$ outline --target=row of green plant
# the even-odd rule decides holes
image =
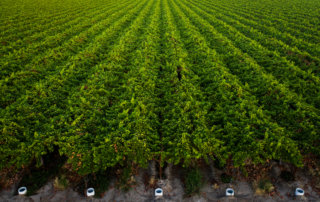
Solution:
[[[25,40],[19,40],[3,47],[9,47],[4,50],[5,53],[0,61],[1,65],[1,80],[5,79],[10,76],[14,76],[19,70],[23,72],[30,72],[37,63],[46,63],[43,65],[47,65],[48,55],[55,53],[57,60],[60,59],[59,54],[61,51],[60,49],[68,45],[72,47],[74,52],[77,44],[82,44],[87,38],[82,39],[81,35],[85,32],[92,30],[99,24],[101,29],[103,29],[102,25],[107,20],[111,20],[106,17],[122,10],[127,6],[124,1],[124,5],[120,4],[114,8],[109,8],[109,7],[91,12],[87,15],[81,14],[81,17],[76,18],[72,21],[68,21],[67,25],[62,24],[61,31],[59,25],[52,28],[54,30],[49,30],[32,35],[32,37]],[[94,30],[95,34],[99,33],[99,30]],[[42,60],[38,61],[40,57]]]
[[[273,0],[261,2],[254,2],[254,4],[249,1],[225,1],[223,0],[219,2],[209,1],[211,5],[215,5],[217,7],[223,8],[227,10],[232,9],[234,13],[241,13],[241,15],[246,16],[255,17],[255,19],[263,19],[266,25],[270,25],[275,27],[280,30],[285,31],[289,31],[292,35],[300,34],[312,36],[320,36],[317,31],[316,26],[320,24],[317,19],[317,12],[315,4],[318,2],[314,1],[303,2],[304,6],[300,7],[293,6],[302,2],[296,1],[284,2],[286,1],[276,2]],[[236,7],[238,9],[233,9]],[[293,7],[295,8],[288,8]]]
[[[142,166],[147,164],[150,155],[149,146],[146,141],[150,132],[146,130],[154,128],[145,123],[147,127],[139,123],[139,119],[135,120],[134,118],[139,112],[134,113],[135,108],[132,107],[136,100],[132,97],[131,90],[135,84],[134,80],[139,78],[136,74],[137,69],[133,67],[132,63],[135,58],[137,49],[145,36],[145,30],[149,25],[150,18],[154,13],[155,5],[156,1],[146,1],[146,7],[139,12],[119,39],[118,43],[114,45],[103,61],[94,67],[94,74],[88,77],[87,81],[81,84],[80,90],[69,96],[64,114],[61,114],[61,127],[65,130],[59,136],[59,144],[61,153],[69,157],[69,161],[78,172],[84,174],[101,170],[117,165],[127,165],[134,162]]]
[[[300,49],[289,49],[286,45],[287,41],[280,37],[281,32],[265,25],[254,18],[236,18],[241,15],[209,5],[210,1],[167,0],[137,1],[104,2],[102,7],[92,7],[86,12],[77,9],[71,15],[76,18],[67,22],[63,18],[64,14],[52,16],[55,21],[36,34],[26,32],[26,38],[16,43],[12,41],[1,59],[0,102],[0,169],[11,167],[21,168],[30,165],[35,161],[40,165],[42,156],[52,153],[55,148],[61,156],[66,156],[73,169],[81,175],[100,172],[116,166],[126,168],[136,166],[146,167],[150,160],[156,160],[161,167],[166,163],[181,164],[187,167],[192,166],[199,160],[215,159],[220,165],[241,166],[266,163],[273,159],[286,161],[298,166],[302,166],[302,156],[309,153],[320,155],[320,142],[319,79],[315,62],[312,67],[290,62],[292,58],[281,55],[284,51],[293,50],[300,54]],[[277,39],[274,44],[267,42],[270,34]],[[39,39],[28,45],[28,37]],[[288,37],[300,45],[300,38]],[[190,181],[191,192],[197,184]],[[310,42],[302,42],[308,46],[315,48]],[[189,174],[198,178],[198,171]],[[317,61],[316,53],[310,54]]]
[[[52,76],[56,76],[63,73],[61,67],[73,65],[71,64],[69,59],[80,57],[79,54],[87,48],[88,44],[96,42],[98,37],[105,31],[106,27],[110,26],[118,20],[123,18],[127,10],[133,8],[137,4],[133,4],[126,8],[120,7],[123,10],[115,11],[113,18],[107,18],[89,28],[82,31],[76,27],[72,28],[79,33],[55,48],[46,50],[43,54],[34,55],[29,63],[25,64],[23,70],[13,72],[10,76],[0,80],[1,92],[4,96],[1,98],[0,107],[5,108],[20,99],[24,97],[25,93],[33,87],[35,83]],[[90,21],[96,19],[89,19],[88,24],[93,23]],[[23,66],[23,60],[18,66]],[[18,62],[19,60],[15,57],[14,61]],[[15,68],[15,64],[11,64],[14,68]],[[84,57],[90,57],[88,55]]]
[[[306,40],[311,43],[315,43],[315,40],[320,37],[319,33],[318,33],[316,28],[317,24],[314,22],[307,22],[315,18],[306,17],[298,20],[291,17],[297,18],[297,12],[277,12],[277,16],[274,16],[272,12],[276,10],[274,6],[267,8],[268,12],[258,11],[258,6],[262,7],[259,2],[256,7],[252,6],[243,8],[241,8],[241,5],[237,5],[237,9],[234,9],[237,2],[233,1],[231,4],[231,2],[217,3],[213,1],[203,1],[203,3],[209,3],[210,7],[215,8],[219,8],[222,10],[232,12],[233,14],[237,14],[249,19],[253,19],[256,21],[261,21],[262,24],[269,27],[273,27],[282,32],[286,32],[297,38],[300,38]],[[279,4],[274,4],[275,6],[279,6]],[[297,8],[298,11],[302,8]]]
[[[318,108],[320,106],[319,87],[320,78],[312,73],[310,69],[306,71],[301,70],[298,66],[293,65],[290,61],[280,56],[278,51],[273,50],[272,50],[274,46],[279,47],[278,45],[273,42],[272,46],[263,46],[258,42],[265,41],[267,37],[258,32],[254,32],[252,28],[246,27],[238,28],[237,21],[233,20],[226,24],[215,16],[214,12],[212,12],[214,16],[210,15],[216,19],[210,22],[211,25],[214,26],[217,31],[225,36],[233,42],[235,46],[239,48],[242,52],[247,54],[251,57],[267,72],[271,74],[278,80],[286,85],[298,94],[306,98],[307,102]],[[315,73],[319,72],[318,71],[318,67],[316,67],[317,64],[313,63],[313,68],[317,69]],[[245,29],[250,31],[242,33]],[[278,50],[281,52],[287,53],[283,50]],[[310,68],[309,63],[307,63],[308,68]]]
[[[65,29],[77,24],[79,21],[81,16],[83,17],[89,14],[94,13],[94,11],[99,10],[97,6],[91,9],[78,8],[77,10],[73,11],[66,12],[56,16],[57,17],[51,17],[45,18],[39,21],[33,19],[27,22],[23,21],[21,22],[17,22],[12,25],[11,23],[4,26],[0,28],[0,30],[5,30],[2,32],[0,32],[1,41],[6,41],[6,45],[1,47],[1,53],[8,53],[13,51],[22,46],[25,46],[36,41],[40,41],[49,36],[54,34],[59,33]],[[112,3],[111,6],[115,6]]]
[[[255,22],[260,22],[258,23],[251,23],[250,26],[257,28],[263,33],[264,33],[272,37],[282,41],[289,45],[289,46],[296,47],[302,52],[306,52],[311,55],[311,56],[316,57],[319,59],[320,51],[318,44],[318,40],[308,42],[305,38],[305,36],[301,36],[307,31],[302,32],[297,38],[291,33],[287,32],[287,30],[280,30],[280,31],[273,26],[269,25],[268,23],[268,19],[259,17],[254,17],[254,16],[247,13],[244,17]],[[308,29],[318,26],[316,25],[310,25],[304,30],[310,30]],[[238,13],[238,11],[236,10],[232,10],[232,13]],[[282,25],[282,27],[287,27],[284,25]],[[224,7],[221,9],[225,9]]]
[[[292,139],[298,142],[302,150],[306,152],[312,152],[319,153],[318,144],[317,140],[319,139],[319,110],[304,102],[303,98],[301,96],[294,93],[284,85],[280,84],[272,75],[266,73],[263,68],[256,63],[257,62],[234,46],[232,41],[217,31],[212,24],[216,20],[201,10],[191,6],[187,7],[180,3],[181,7],[186,9],[185,10],[190,19],[205,37],[207,43],[216,50],[219,55],[218,57],[222,59],[224,65],[230,69],[231,73],[238,76],[239,80],[244,84],[247,84],[249,87],[248,91],[258,99],[258,105],[262,106],[268,116],[271,116],[272,120],[285,129],[284,134],[287,134]],[[225,27],[225,29],[228,29],[225,24],[220,25]]]
[[[201,6],[201,8],[211,15],[213,15],[218,19],[220,19],[239,31],[248,37],[253,38],[263,46],[267,48],[271,51],[276,51],[280,56],[285,57],[290,61],[294,62],[298,66],[303,70],[312,72],[317,75],[319,74],[319,68],[320,62],[319,58],[311,56],[310,54],[304,51],[300,51],[297,47],[290,46],[272,35],[269,35],[265,33],[262,33],[261,28],[264,29],[263,27],[257,19],[251,19],[248,17],[244,17],[231,9],[220,8],[209,3],[196,1],[193,5],[204,5],[204,7]],[[282,31],[273,30],[280,33]],[[317,40],[313,40],[313,42],[317,42]]]
[[[33,159],[39,160],[41,156],[52,150],[53,145],[59,145],[58,137],[63,131],[63,125],[66,120],[65,108],[68,101],[68,96],[80,90],[79,86],[83,80],[88,78],[90,75],[95,76],[98,63],[107,59],[106,55],[101,53],[110,51],[113,45],[121,35],[117,34],[121,31],[126,32],[126,28],[137,15],[146,5],[146,1],[138,3],[140,4],[133,9],[123,10],[127,15],[122,14],[120,18],[116,15],[112,16],[108,18],[113,24],[105,29],[94,38],[89,45],[85,47],[69,60],[61,65],[54,66],[58,74],[50,75],[32,86],[20,99],[4,109],[1,109],[1,120],[0,124],[2,133],[1,140],[1,147],[0,151],[1,155],[1,167],[9,167],[13,165],[19,167],[30,164]]]
[[[191,63],[194,64],[189,68],[196,73],[201,80],[200,85],[206,94],[208,109],[207,117],[208,123],[211,129],[211,135],[219,139],[223,147],[216,150],[213,154],[220,162],[225,163],[230,156],[231,156],[235,166],[241,166],[247,163],[262,163],[269,159],[289,158],[293,162],[295,161],[293,156],[289,157],[289,153],[299,156],[299,152],[294,142],[284,133],[285,129],[274,123],[268,113],[258,106],[258,101],[254,96],[250,94],[250,88],[243,86],[239,80],[233,75],[231,75],[229,71],[218,58],[217,53],[206,44],[207,39],[200,32],[204,26],[200,28],[193,25],[186,15],[182,10],[184,7],[180,5],[173,5],[173,11],[177,12],[176,17],[176,24],[180,26],[180,33],[186,37],[183,41],[186,45],[186,49],[189,49]],[[294,163],[299,164],[299,160]],[[189,12],[188,16],[192,16]]]

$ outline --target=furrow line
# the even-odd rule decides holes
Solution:
[[[162,110],[163,122],[161,129],[163,138],[162,141],[163,150],[160,161],[162,164],[165,162],[177,164],[189,165],[197,159],[203,158],[207,158],[208,153],[212,153],[216,148],[219,143],[214,137],[208,138],[210,130],[207,127],[205,118],[206,110],[203,100],[203,95],[199,88],[199,78],[187,69],[191,66],[187,62],[187,53],[182,45],[181,39],[177,30],[169,7],[167,1],[164,1],[164,16],[166,23],[164,26],[165,31],[163,44],[165,51],[164,56],[165,64],[162,68],[162,72],[166,91],[163,98],[165,104]],[[202,141],[206,143],[201,144]]]
[[[253,38],[257,37],[259,43],[267,48],[271,51],[277,51],[283,57],[287,58],[287,60],[292,61],[303,70],[310,71],[315,74],[318,75],[319,72],[320,60],[316,58],[305,52],[302,52],[298,49],[294,47],[291,47],[279,40],[275,38],[267,36],[260,31],[245,24],[246,19],[239,16],[234,16],[238,19],[236,20],[232,17],[220,15],[215,17],[219,19],[233,27],[236,27],[238,31],[244,34],[248,37]],[[214,15],[213,11],[207,10],[206,11],[209,15]],[[203,10],[205,8],[200,8]]]
[[[216,156],[220,162],[226,162],[230,155],[233,159],[236,166],[239,166],[250,159],[255,163],[265,162],[266,160],[283,158],[294,163],[299,163],[295,159],[288,157],[287,147],[276,147],[269,142],[276,141],[290,142],[291,147],[290,150],[299,156],[299,151],[294,143],[290,138],[289,132],[272,121],[272,119],[265,110],[258,106],[258,100],[250,93],[251,89],[247,85],[243,86],[237,77],[229,73],[228,69],[224,67],[222,62],[216,57],[217,53],[206,44],[206,38],[199,32],[200,28],[195,27],[189,19],[187,14],[183,13],[182,6],[178,5],[173,1],[169,1],[173,9],[176,21],[181,33],[184,38],[185,45],[190,55],[189,59],[191,64],[194,64],[189,68],[199,76],[201,89],[205,94],[209,109],[208,114],[208,123],[210,127],[214,129],[213,133],[225,144],[227,156]],[[282,155],[278,156],[274,155],[274,150],[278,150]]]
[[[5,37],[0,37],[0,41],[5,44],[0,51],[0,55],[7,55],[13,51],[17,51],[22,48],[27,47],[31,44],[38,43],[44,40],[50,36],[51,37],[55,36],[55,35],[60,33],[66,29],[72,29],[74,25],[79,25],[80,20],[84,18],[90,18],[93,16],[106,11],[114,7],[118,7],[115,5],[110,5],[112,6],[100,9],[94,9],[93,11],[89,11],[85,9],[78,14],[74,14],[68,15],[70,17],[63,17],[57,20],[51,20],[50,23],[45,26],[41,24],[35,24],[40,27],[38,29],[33,25],[32,29],[28,29],[26,32],[14,31],[11,36]]]
[[[271,26],[275,26],[280,29],[287,29],[287,28],[291,29],[291,34],[296,34],[298,28],[299,32],[300,33],[305,34],[309,37],[313,37],[315,35],[319,37],[320,36],[317,29],[313,28],[318,25],[312,24],[311,24],[307,26],[303,25],[305,22],[301,23],[301,19],[300,21],[292,22],[294,23],[288,22],[290,19],[286,14],[286,18],[279,18],[280,13],[282,12],[278,12],[276,18],[273,18],[263,13],[258,14],[257,12],[250,11],[243,9],[244,10],[238,9],[234,10],[234,6],[226,6],[226,5],[221,7],[222,10],[229,10],[242,16],[246,16],[246,18],[251,18],[259,20],[263,19],[265,23]],[[310,34],[306,33],[306,29],[308,31],[312,31],[312,33]],[[215,7],[222,6],[220,5],[216,5],[215,3]],[[213,5],[211,1],[211,5]],[[284,24],[285,26],[281,25]],[[304,19],[306,19],[305,16]],[[255,16],[254,18],[252,17]]]
[[[310,43],[305,41],[302,39],[298,39],[293,36],[289,33],[285,32],[281,32],[275,28],[273,27],[265,26],[254,21],[255,22],[247,22],[248,25],[255,28],[272,38],[273,37],[278,39],[276,40],[280,40],[292,47],[297,47],[301,52],[305,51],[306,52],[312,56],[317,58],[318,59],[319,59],[320,51],[320,46],[318,46],[318,42],[314,43]],[[263,19],[259,19],[260,21]]]
[[[94,26],[94,24],[98,24],[102,21],[106,20],[106,17],[115,13],[129,5],[130,4],[125,4],[115,8],[111,9],[106,12],[101,11],[97,13],[93,13],[87,16],[80,17],[77,21],[82,23],[77,23],[77,26],[75,26],[68,28],[62,32],[48,36],[46,32],[42,33],[44,39],[38,41],[30,45],[29,44],[17,50],[13,50],[13,52],[9,52],[0,59],[0,63],[2,63],[0,78],[2,79],[17,71],[22,70],[36,59],[40,57],[45,57],[49,53],[55,48],[60,46],[66,42],[71,39]],[[80,40],[79,43],[83,43]]]
[[[149,23],[154,15],[153,13],[157,0],[148,1],[148,7],[138,13],[136,20],[130,24],[128,30],[121,35],[119,41],[107,55],[106,59],[93,67],[92,75],[81,82],[78,90],[74,88],[74,93],[70,94],[61,106],[68,116],[63,113],[52,119],[59,119],[60,126],[64,132],[59,135],[61,152],[69,157],[73,156],[70,151],[82,155],[86,163],[92,166],[90,172],[103,169],[118,164],[125,164],[128,160],[135,161],[144,167],[150,158],[150,154],[144,133],[137,133],[138,128],[135,127],[128,131],[128,127],[135,123],[128,120],[134,118],[133,109],[131,105],[135,103],[132,90],[136,80],[140,79],[139,75],[135,75],[136,69],[134,65],[138,48],[145,38],[146,31],[150,25]],[[87,150],[76,142],[85,140],[90,146]],[[69,158],[69,161],[74,165],[78,165],[79,159]],[[88,172],[88,168],[80,167],[78,172]],[[78,141],[73,141],[75,136]],[[118,147],[114,151],[114,145]],[[92,129],[92,125],[97,126]],[[95,155],[101,153],[105,155]],[[139,126],[144,127],[140,123]],[[63,144],[67,142],[71,144]]]
[[[21,39],[27,36],[30,36],[31,34],[44,29],[47,29],[47,27],[53,26],[53,22],[61,20],[65,22],[67,22],[74,16],[81,15],[81,13],[88,13],[95,10],[100,7],[101,7],[101,5],[97,5],[89,9],[87,5],[84,6],[74,11],[66,10],[67,11],[59,15],[46,18],[45,19],[42,15],[39,19],[39,21],[33,20],[29,22],[21,21],[11,23],[7,23],[1,27],[0,28],[0,36],[1,40],[6,41],[10,40],[10,38],[13,40]],[[2,30],[6,30],[3,33]],[[114,4],[110,4],[108,5],[112,5]],[[43,26],[45,25],[46,27]]]
[[[320,78],[313,75],[312,73],[304,71],[299,68],[291,63],[274,51],[270,51],[257,42],[256,38],[248,38],[238,30],[223,21],[220,20],[211,15],[207,15],[201,8],[195,7],[189,5],[190,8],[198,9],[199,12],[203,12],[203,18],[213,26],[217,31],[223,35],[227,36],[227,39],[233,42],[234,46],[254,59],[256,63],[262,67],[271,75],[272,75],[282,83],[288,86],[288,88],[293,90],[299,95],[301,94],[306,99],[307,103],[311,104],[316,107],[320,105]],[[237,23],[232,23],[233,25]]]
[[[9,13],[5,13],[6,17],[7,15],[9,19],[5,19],[0,16],[0,21],[3,27],[5,27],[12,24],[14,26],[19,25],[19,26],[32,23],[40,23],[44,21],[47,23],[48,19],[57,18],[69,13],[72,14],[80,10],[87,9],[91,9],[111,4],[118,3],[114,0],[106,1],[81,1],[81,0],[76,3],[71,1],[63,3],[56,1],[57,4],[50,4],[53,2],[45,2],[45,6],[42,7],[46,9],[38,9],[31,12],[23,11],[16,13],[13,12],[8,9],[4,9],[5,11],[9,11]],[[20,6],[16,6],[19,8],[12,8],[12,4],[8,7],[17,12],[21,5],[26,4],[26,1],[22,2],[15,2]],[[31,0],[30,4],[36,3]]]
[[[7,165],[14,164],[18,167],[24,164],[28,164],[29,161],[34,158],[35,152],[45,154],[53,149],[54,144],[61,133],[65,132],[61,126],[67,120],[60,122],[65,117],[66,103],[68,96],[78,90],[77,88],[83,80],[88,78],[88,76],[95,73],[98,64],[105,59],[109,51],[111,51],[115,44],[120,38],[119,31],[127,31],[133,20],[137,19],[138,14],[147,6],[148,1],[138,2],[139,5],[128,11],[126,10],[122,11],[127,13],[119,20],[114,22],[114,24],[106,29],[85,49],[70,59],[66,65],[60,66],[60,74],[52,76],[35,84],[25,96],[21,98],[15,103],[9,106],[2,114],[4,115],[0,123],[3,129],[3,141],[6,142],[6,138],[11,137],[15,137],[14,145],[6,145],[6,150],[15,150],[14,155],[22,155],[26,152],[29,155],[17,162],[13,162],[16,158],[3,153],[2,155],[7,162]],[[41,145],[31,144],[40,140],[42,143]],[[17,118],[17,114],[22,115],[23,119]],[[99,54],[99,52],[105,52],[105,54]],[[110,20],[112,20],[112,16],[109,16]]]
[[[320,121],[319,111],[312,106],[305,103],[300,96],[292,92],[285,86],[281,84],[270,74],[266,74],[262,68],[250,57],[233,46],[232,42],[215,30],[213,26],[199,16],[196,12],[185,6],[179,4],[192,23],[193,23],[205,37],[210,47],[214,47],[222,60],[230,70],[232,74],[238,75],[241,82],[250,85],[251,93],[259,99],[259,103],[272,119],[281,126],[292,132],[293,134],[291,138],[298,142],[300,147],[306,152],[312,152],[319,153],[319,148],[315,140],[319,138],[317,134],[319,134],[319,119]]]
[[[71,59],[82,51],[90,43],[98,38],[100,34],[104,32],[106,25],[110,29],[113,23],[119,19],[123,20],[123,16],[128,9],[134,8],[137,4],[132,4],[122,10],[118,10],[107,18],[101,22],[96,24],[89,29],[84,32],[80,33],[62,45],[54,49],[46,51],[45,53],[34,58],[32,62],[28,65],[26,65],[25,70],[11,74],[10,77],[7,77],[0,81],[1,93],[6,96],[2,96],[1,101],[1,107],[4,108],[9,105],[13,103],[18,99],[25,94],[27,90],[31,88],[34,82],[39,81],[46,78],[52,75],[57,75],[61,70],[57,67],[69,64],[68,61],[71,57]]]
[[[289,24],[303,28],[303,29],[308,28],[310,28],[319,25],[318,20],[314,20],[320,16],[310,16],[306,18],[307,12],[303,13],[303,18],[297,18],[298,13],[294,11],[293,17],[297,19],[295,19],[289,18],[292,17],[290,12],[286,12],[283,7],[278,10],[280,11],[275,11],[274,9],[274,5],[279,6],[279,4],[275,4],[271,6],[273,6],[273,8],[268,8],[268,10],[265,10],[261,9],[261,5],[259,2],[255,8],[252,3],[250,6],[245,8],[241,8],[237,3],[239,2],[232,2],[233,6],[230,6],[231,1],[228,1],[228,5],[224,4],[224,7],[231,8],[237,7],[238,9],[234,12],[242,11],[243,14],[247,13],[252,15],[257,17],[255,18],[260,18],[262,17],[269,20],[272,19],[277,22],[279,20],[284,20],[288,22]],[[213,1],[207,1],[205,2],[210,2],[210,4],[213,4]],[[308,24],[308,26],[307,27],[301,24]],[[223,5],[221,4],[219,5],[215,4],[218,6]],[[276,16],[274,16],[274,13],[276,13]],[[282,14],[286,17],[281,16]],[[310,17],[314,19],[312,19],[308,18]]]

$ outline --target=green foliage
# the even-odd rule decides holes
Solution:
[[[214,159],[213,163],[215,168],[220,169],[218,170],[222,170],[226,167],[223,165],[223,162],[220,162],[219,159]]]
[[[69,184],[69,182],[65,175],[63,174],[61,175],[60,175],[56,177],[55,177],[54,181],[54,185],[53,183],[55,189],[60,190],[66,190],[64,189],[68,188]]]
[[[275,188],[269,179],[261,179],[257,181],[255,181],[251,184],[253,184],[254,191],[255,189],[255,194],[258,195],[264,195],[269,194],[274,191]]]
[[[116,173],[118,174],[118,180],[116,184],[118,189],[120,189],[126,191],[130,190],[135,183],[135,179],[134,179],[132,171],[132,167],[128,166],[129,167],[125,167],[118,171],[120,172]]]
[[[250,2],[243,0],[218,1],[182,0],[120,0],[116,2],[104,0],[67,0],[62,3],[57,1],[35,0],[16,1],[2,0],[0,10],[0,169],[9,168],[26,168],[34,163],[40,167],[41,157],[52,153],[57,146],[60,155],[65,155],[75,171],[84,176],[105,171],[112,167],[134,164],[143,167],[147,166],[149,160],[159,160],[162,166],[165,162],[187,166],[199,159],[207,161],[210,156],[222,168],[229,159],[236,168],[248,164],[262,164],[271,160],[282,160],[301,167],[303,155],[311,153],[320,157],[320,81],[319,77],[320,53],[319,45],[320,37],[318,27],[319,2],[314,0],[275,1],[271,0]],[[43,184],[38,174],[31,174],[37,177],[25,177],[26,181],[38,180],[38,184]],[[124,171],[122,180],[124,184],[129,174]]]
[[[186,169],[186,171],[184,175],[184,181],[185,191],[186,195],[190,195],[195,193],[199,193],[201,186],[202,188],[203,182],[203,177],[201,173],[198,168],[189,168],[191,169]]]
[[[102,172],[102,171],[93,174],[88,183],[88,188],[90,187],[94,187],[95,191],[95,198],[96,196],[98,198],[103,197],[104,192],[106,192],[109,187],[110,183],[110,180],[112,176],[110,170],[109,170]]]
[[[83,195],[85,194],[87,189],[93,187],[95,191],[95,198],[99,198],[103,197],[104,193],[106,192],[109,187],[113,172],[113,170],[109,169],[107,169],[107,170],[89,174],[81,177],[79,181],[75,184],[73,186],[76,191],[80,194]]]
[[[19,184],[22,186],[26,186],[28,190],[27,194],[28,196],[33,195],[43,186],[45,185],[52,176],[52,173],[44,171],[43,170],[33,170],[32,173],[28,174],[25,175],[22,179]]]
[[[222,173],[220,177],[221,181],[224,183],[230,183],[232,180],[232,176],[229,175],[225,173]]]
[[[258,183],[258,188],[262,190],[266,193],[269,193],[274,190],[274,186],[273,185],[270,181],[271,180],[264,179],[262,181],[261,179]]]
[[[65,161],[65,158],[61,157],[58,157],[56,153],[51,153],[50,155],[46,155],[43,159],[43,165],[39,167],[35,165],[33,165],[29,168],[28,168],[20,181],[18,185],[18,187],[24,186],[27,187],[27,195],[29,196],[34,194],[50,180],[54,178],[54,177],[58,175],[61,168]]]

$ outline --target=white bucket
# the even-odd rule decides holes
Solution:
[[[161,188],[157,188],[156,190],[155,188],[155,196],[163,196],[163,190]]]
[[[303,196],[304,194],[304,190],[300,188],[296,188],[295,193],[296,196]]]
[[[94,188],[88,188],[87,191],[87,196],[90,197],[95,195],[95,193]]]
[[[231,188],[227,188],[226,191],[226,196],[234,196],[234,190]]]
[[[18,190],[18,194],[21,195],[26,195],[27,191],[27,188],[25,187],[20,187]]]

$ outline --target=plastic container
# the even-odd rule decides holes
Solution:
[[[94,196],[95,194],[94,188],[88,188],[87,191],[87,196],[90,197]]]
[[[234,190],[231,188],[227,188],[226,191],[226,196],[234,196]]]
[[[304,190],[300,188],[296,188],[295,193],[296,196],[303,196],[304,194]]]
[[[156,190],[155,188],[155,196],[163,196],[163,190],[161,188],[157,188]]]
[[[26,195],[27,191],[27,188],[25,187],[20,187],[18,190],[18,194],[21,195]]]

